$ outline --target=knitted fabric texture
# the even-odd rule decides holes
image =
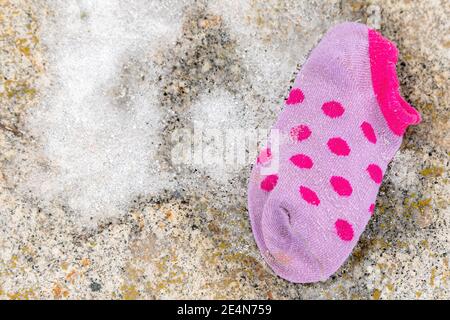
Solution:
[[[400,96],[395,67],[397,60],[397,50],[395,46],[376,32],[359,23],[343,23],[331,29],[313,51],[299,73],[284,107],[272,129],[280,134],[275,149],[271,140],[261,152],[253,168],[249,184],[248,205],[252,228],[256,242],[264,258],[276,274],[292,282],[306,283],[324,280],[337,271],[350,254],[374,211],[376,197],[388,164],[401,144],[403,134],[408,125],[420,123],[420,115]]]

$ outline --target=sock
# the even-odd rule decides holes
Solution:
[[[249,184],[248,205],[252,228],[256,242],[264,258],[276,274],[292,282],[306,283],[324,280],[337,271],[350,254],[374,211],[376,197],[388,164],[400,146],[404,132],[409,125],[420,123],[420,114],[400,96],[395,66],[397,61],[397,48],[375,31],[357,23],[343,23],[331,29],[313,51],[297,76],[292,90],[272,130],[279,133],[279,142],[275,149],[272,141],[261,153],[253,168]]]

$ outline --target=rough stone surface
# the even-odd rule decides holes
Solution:
[[[362,299],[449,299],[450,201],[449,173],[449,93],[450,7],[447,1],[297,1],[293,0],[177,1],[151,1],[150,7],[136,0],[123,7],[113,0],[97,6],[88,1],[60,1],[0,0],[0,299],[159,299],[163,298]],[[179,164],[173,163],[174,132],[195,127],[196,123],[218,123],[221,129],[267,129],[274,120],[301,64],[326,30],[335,23],[347,20],[365,22],[396,42],[400,51],[398,70],[404,96],[423,114],[423,124],[409,129],[401,149],[391,164],[378,197],[375,215],[350,258],[340,270],[326,282],[306,285],[291,284],[275,276],[261,258],[252,236],[246,208],[246,188],[250,162],[229,168],[215,165]],[[80,46],[86,49],[85,60],[74,59]],[[208,116],[215,107],[221,114]],[[95,61],[96,52],[105,54]],[[138,159],[148,159],[148,167]]]

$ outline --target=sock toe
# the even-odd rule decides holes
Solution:
[[[300,283],[306,283],[319,281],[328,278],[329,272],[324,273],[324,267],[319,259],[313,255],[314,251],[309,249],[310,243],[307,233],[302,231],[301,225],[308,225],[305,216],[300,213],[298,208],[293,208],[288,201],[283,201],[275,197],[269,199],[266,203],[264,207],[261,219],[262,246],[266,249],[261,250],[264,254],[266,260],[278,275],[290,281]]]

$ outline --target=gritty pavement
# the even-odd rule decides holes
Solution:
[[[449,99],[450,4],[446,1],[334,1],[261,0],[163,1],[62,1],[0,0],[0,299],[147,299],[190,298],[213,299],[449,299],[450,210],[449,161],[450,152]],[[401,148],[392,162],[381,186],[374,216],[348,261],[326,282],[304,285],[292,284],[274,275],[264,262],[252,237],[246,205],[247,181],[255,151],[247,145],[248,161],[228,166],[185,160],[177,149],[179,139],[200,126],[230,132],[249,129],[262,131],[256,139],[259,143],[275,119],[302,63],[327,29],[341,21],[356,21],[366,23],[397,43],[400,53],[398,71],[403,96],[422,113],[423,123],[408,129]]]

